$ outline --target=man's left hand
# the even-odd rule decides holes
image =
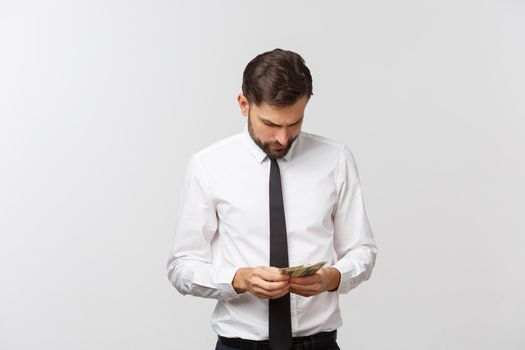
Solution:
[[[330,267],[326,268],[322,268],[313,275],[302,277],[291,277],[289,281],[289,288],[290,292],[307,297],[319,294],[326,291],[334,291],[338,288],[340,280],[340,273],[335,267]]]

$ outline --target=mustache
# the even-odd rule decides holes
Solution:
[[[289,146],[295,141],[296,137],[289,139],[285,147],[278,142],[272,143],[267,143],[267,145],[273,146],[275,147],[284,148]]]

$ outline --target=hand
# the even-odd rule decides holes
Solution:
[[[330,267],[326,268],[322,268],[313,275],[302,277],[290,277],[290,292],[307,297],[319,294],[326,291],[334,291],[338,288],[340,280],[340,273],[335,267]]]
[[[281,297],[285,295],[289,292],[289,276],[280,273],[280,269],[273,267],[262,267],[248,268],[239,268],[236,273],[232,282],[233,287],[238,294],[248,291],[262,299],[273,299]]]

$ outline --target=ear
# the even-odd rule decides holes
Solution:
[[[248,112],[249,106],[248,101],[245,96],[241,93],[237,96],[237,101],[240,107],[242,115],[246,117],[248,117]]]

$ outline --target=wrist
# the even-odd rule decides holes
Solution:
[[[232,286],[237,293],[237,294],[241,294],[247,291],[245,280],[245,276],[248,269],[246,268],[239,268],[236,272],[232,281]]]
[[[328,291],[332,292],[337,290],[339,286],[340,282],[341,275],[338,269],[334,267],[328,267],[327,270],[329,277],[329,281],[328,285],[327,290]]]

